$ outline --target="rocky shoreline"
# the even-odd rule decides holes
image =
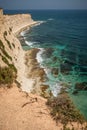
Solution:
[[[37,54],[39,53],[40,49],[36,48],[31,48],[33,49],[30,49],[26,51],[24,49],[25,54],[25,58],[24,56],[25,62],[25,67],[26,65],[25,70],[25,71],[27,79],[31,79],[33,80],[33,84],[31,89],[31,93],[40,95],[41,96],[45,98],[49,98],[54,95],[52,93],[50,90],[48,92],[49,86],[45,84],[46,79],[47,81],[47,76],[44,70],[40,65],[37,60]],[[27,28],[23,29],[25,30],[20,31],[20,33],[19,33],[16,35],[20,42],[22,46],[25,46],[26,45],[24,37],[21,35],[21,32],[25,31],[26,29],[27,31]],[[31,27],[31,25],[28,29],[28,31],[30,27]],[[36,24],[38,23],[37,21]],[[27,90],[26,92],[28,92]]]
[[[35,93],[44,97],[47,98],[51,97],[52,95],[51,91],[48,92],[48,90],[49,86],[45,84],[44,84],[47,79],[46,74],[43,68],[40,67],[39,63],[38,63],[36,58],[37,54],[40,50],[36,48],[34,48],[26,52],[25,59],[25,63],[27,66],[27,74],[28,78],[30,78],[34,79],[34,86],[32,92],[33,93]]]

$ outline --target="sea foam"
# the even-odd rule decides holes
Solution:
[[[25,42],[28,46],[32,46],[33,44],[33,42],[25,41]]]
[[[21,36],[25,36],[29,29],[29,28],[25,30],[20,33]]]
[[[42,24],[48,22],[46,21],[39,21],[34,25],[33,26],[33,27],[38,26]]]
[[[50,21],[55,20],[53,18],[49,18],[48,21]]]
[[[52,92],[55,97],[57,97],[57,96],[61,91],[62,85],[61,87],[60,83],[54,83],[56,84],[52,86]]]
[[[41,55],[43,54],[44,50],[43,48],[37,48],[40,49],[38,53],[37,54],[36,58],[38,62],[41,66],[42,67],[44,67],[40,64],[43,62],[43,59]]]

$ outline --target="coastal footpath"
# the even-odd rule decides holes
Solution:
[[[46,104],[47,100],[36,94],[40,92],[40,90],[38,90],[38,86],[42,86],[43,90],[49,86],[44,86],[40,83],[45,80],[43,78],[45,74],[44,73],[43,69],[39,68],[39,65],[36,60],[36,55],[39,50],[37,49],[33,49],[27,52],[25,52],[22,48],[21,44],[17,38],[16,37],[18,33],[25,29],[29,29],[32,26],[38,22],[33,21],[31,17],[31,15],[27,14],[7,15],[3,15],[3,11],[1,9],[0,14],[0,130],[64,130],[64,129],[63,125],[59,122],[60,123],[56,123],[52,118],[50,114],[50,111]],[[71,128],[75,127],[74,130],[81,130],[84,128],[84,124],[83,126],[77,123],[69,123],[67,127],[68,128],[73,129]],[[28,93],[26,93],[26,91],[31,92],[31,91],[34,86],[35,88],[33,91],[34,94]],[[35,78],[35,74],[36,76],[38,78]],[[84,130],[86,130],[87,129],[83,129]]]

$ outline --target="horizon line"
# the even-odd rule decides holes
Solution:
[[[87,9],[5,9],[1,8],[4,10],[87,10]]]

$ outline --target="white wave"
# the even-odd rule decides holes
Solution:
[[[38,26],[42,24],[48,22],[46,21],[38,21],[37,24],[33,25],[33,27]]]
[[[40,49],[38,53],[37,54],[36,58],[39,64],[40,64],[40,66],[43,61],[43,59],[41,55],[43,54],[44,50],[43,48],[37,48]],[[41,67],[43,67],[42,65]]]
[[[51,73],[51,69],[46,67],[45,66],[44,70],[47,76],[48,78],[50,73]]]
[[[25,32],[26,31],[23,31],[19,34],[22,36],[24,36]]]
[[[29,31],[29,28],[25,30],[20,33],[21,36],[25,37],[27,32]]]
[[[61,91],[62,86],[58,83],[56,83],[56,84],[52,86],[52,92],[55,97],[57,97],[57,96]]]
[[[45,50],[43,49],[45,48],[37,48],[40,49],[38,53],[37,54],[36,58],[41,67],[42,68],[43,68],[49,80],[50,78],[50,76],[49,76],[51,73],[51,69],[46,67],[45,67],[41,64],[43,61],[42,55]],[[62,86],[60,85],[61,84],[55,81],[56,82],[51,85],[50,83],[49,85],[52,92],[55,97],[57,97],[57,96],[61,91]]]
[[[37,21],[37,23],[31,27],[39,26],[41,24],[46,23],[46,21]],[[25,30],[20,33],[21,36],[25,36],[25,35],[29,29],[27,29]]]
[[[48,19],[49,21],[54,20],[53,18],[50,18]]]
[[[48,22],[46,21],[39,21],[39,24],[42,24]]]
[[[33,47],[31,46],[35,43],[33,42],[25,41],[25,42],[27,45]]]
[[[44,70],[48,78],[51,82],[52,83],[48,83],[51,90],[54,96],[57,97],[57,96],[61,91],[62,86],[61,86],[59,82],[55,80],[56,79],[52,76],[51,71],[51,69],[46,67],[45,66]]]

